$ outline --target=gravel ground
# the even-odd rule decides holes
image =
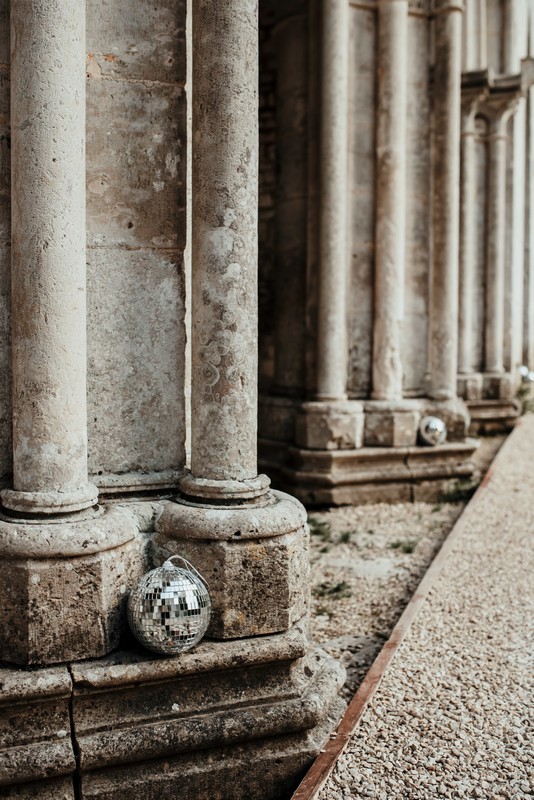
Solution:
[[[527,665],[532,653],[534,602],[532,583],[534,564],[531,541],[534,524],[534,471],[531,464],[534,447],[534,414],[524,418],[496,460],[491,480],[459,521],[454,547],[435,586],[360,723],[346,751],[342,755],[320,796],[321,800],[338,800],[349,798],[377,798],[381,800],[432,800],[436,798],[483,798],[487,800],[523,800],[534,797],[533,766],[533,740],[529,737],[528,722],[532,717],[532,664]]]
[[[314,638],[347,668],[347,680],[344,690],[345,699],[350,700],[381,647],[413,594],[420,580],[464,507],[466,502],[387,504],[334,508],[324,512],[310,514],[309,521],[312,534],[312,623]],[[485,472],[505,437],[481,438],[476,464],[481,473]],[[463,486],[457,495],[473,493],[473,486]]]

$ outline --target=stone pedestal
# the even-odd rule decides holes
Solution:
[[[297,446],[315,450],[356,449],[362,446],[364,423],[363,404],[356,401],[339,401],[337,402],[310,402],[302,405],[296,421],[296,434],[295,439]]]
[[[364,443],[366,447],[410,447],[416,444],[418,426],[421,416],[421,403],[417,401],[404,400],[399,402],[375,401],[365,403],[365,416]]]

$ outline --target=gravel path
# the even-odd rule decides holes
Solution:
[[[532,717],[532,653],[534,612],[532,536],[534,531],[534,415],[526,416],[506,443],[495,462],[492,477],[457,523],[455,543],[434,589],[415,622],[356,731],[320,796],[321,800],[340,800],[344,798],[377,798],[381,800],[433,800],[437,798],[482,798],[486,800],[523,800],[534,797],[533,742],[527,723]]]
[[[336,508],[310,514],[312,582],[312,627],[314,637],[330,655],[341,661],[347,671],[347,680],[343,692],[346,700],[350,700],[411,597],[423,575],[465,506],[464,502],[381,504]],[[479,471],[484,473],[504,440],[502,436],[481,439],[477,459]],[[472,493],[474,487],[464,483],[456,488],[451,497],[459,499]]]

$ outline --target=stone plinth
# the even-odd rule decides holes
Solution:
[[[307,607],[308,589],[308,534],[305,509],[293,498],[278,492],[270,492],[261,504],[225,508],[177,503],[168,503],[157,521],[153,549],[155,563],[160,563],[172,554],[180,554],[194,564],[208,582],[212,604],[212,617],[208,634],[222,639],[267,634],[286,630],[304,615]]]
[[[66,666],[29,672],[6,668],[0,669],[0,798],[19,798],[41,800],[75,800],[72,777],[76,764],[72,743],[69,709],[73,681]]]
[[[483,388],[483,377],[481,373],[471,373],[473,374],[465,375],[459,374],[457,381],[457,395],[467,401],[474,400],[478,400],[482,398]]]
[[[420,419],[420,402],[408,400],[398,402],[376,401],[365,403],[365,418],[364,443],[366,447],[408,447],[416,444],[417,432]]]
[[[339,401],[337,402],[310,402],[302,405],[296,420],[296,434],[295,439],[297,446],[318,450],[355,449],[361,447],[363,443],[363,429],[364,425],[363,404],[355,401]]]
[[[128,592],[143,572],[142,544],[136,536],[138,527],[133,516],[122,508],[100,509],[88,511],[84,520],[47,519],[46,523],[10,520],[6,517],[0,518],[0,555],[3,575],[0,650],[0,659],[17,664],[48,664],[103,655],[117,647],[124,622],[124,605]]]

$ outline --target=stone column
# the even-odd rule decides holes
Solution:
[[[473,77],[465,76],[462,94],[460,212],[460,262],[458,357],[458,395],[468,400],[480,399],[482,388],[482,376],[476,373],[474,367],[474,323],[476,280],[477,237],[477,169],[476,130],[475,119],[478,106],[485,96],[486,74],[475,73]]]
[[[509,75],[515,75],[519,73],[521,69],[521,55],[520,51],[522,30],[521,29],[522,17],[527,15],[522,14],[522,3],[518,0],[504,0],[503,7],[504,26],[503,35],[503,73]],[[523,23],[526,25],[526,18]]]
[[[296,438],[297,444],[314,449],[350,449],[361,446],[363,431],[363,409],[360,403],[346,401],[348,347],[346,310],[349,254],[348,235],[349,199],[348,171],[349,40],[350,10],[348,0],[322,0],[322,55],[321,88],[319,264],[318,275],[318,308],[316,401],[304,404],[297,419]]]
[[[407,71],[408,67],[408,3],[403,0],[381,0],[378,6],[378,79],[376,157],[376,176],[375,285],[372,387],[372,401],[365,404],[365,424],[364,441],[367,446],[406,446],[415,444],[418,419],[416,403],[403,400],[403,369],[401,356],[402,324],[404,313],[406,182]]]
[[[526,198],[527,202],[526,219],[526,241],[524,287],[524,310],[523,363],[534,369],[534,178],[534,86],[528,90],[527,115],[526,179]]]
[[[462,4],[454,0],[438,0],[435,5],[434,125],[433,206],[432,216],[433,258],[430,273],[430,299],[428,393],[434,404],[433,411],[445,420],[450,439],[463,439],[467,432],[469,417],[464,403],[457,398],[459,251],[460,187],[461,71]]]
[[[456,396],[458,324],[458,286],[460,151],[461,75],[461,43],[462,5],[452,0],[441,0],[436,5],[435,30],[434,119],[434,192],[433,215],[433,262],[431,270],[431,300],[429,356],[429,394],[434,400],[448,400]]]
[[[406,202],[405,196],[407,95],[408,3],[403,0],[388,0],[380,3],[378,11],[378,62],[379,66],[377,122],[377,201],[375,276],[375,317],[374,330],[372,396],[375,400],[398,401],[402,399],[403,391],[402,383],[403,375],[400,349],[403,312],[403,296],[405,249],[405,224]]]
[[[0,658],[21,663],[55,662],[101,655],[117,646],[120,631],[121,599],[131,578],[131,544],[136,528],[131,516],[117,509],[105,513],[96,506],[98,489],[87,481],[85,283],[85,2],[19,0],[11,5],[12,246],[13,452],[13,487],[0,493],[5,510],[17,512],[17,519],[0,519],[0,557],[5,558],[2,605]]]
[[[307,584],[305,510],[294,500],[269,491],[269,478],[257,474],[256,416],[257,412],[257,303],[258,49],[257,0],[195,0],[193,22],[193,89],[192,338],[192,394],[191,473],[181,480],[181,499],[168,505],[157,524],[156,551],[157,561],[176,551],[190,560],[208,579],[213,606],[210,635],[225,639],[286,630],[305,613]]]
[[[74,511],[89,507],[97,501],[97,488],[88,483],[87,471],[85,225],[85,4],[72,5],[66,0],[43,4],[34,0],[23,0],[13,4],[11,14],[12,40],[12,316],[13,350],[13,489],[2,492],[3,505],[18,512],[49,513]],[[57,38],[61,31],[61,46]]]
[[[502,397],[506,387],[501,385],[504,374],[504,313],[506,210],[507,124],[512,111],[507,97],[500,99],[493,98],[488,141],[488,156],[487,247],[485,310],[486,321],[485,326],[485,388],[490,396]]]

